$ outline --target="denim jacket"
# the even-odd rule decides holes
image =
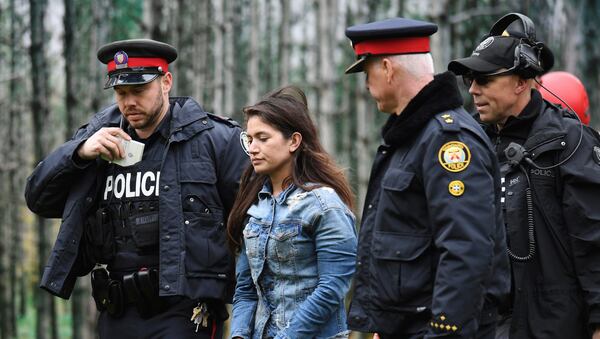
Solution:
[[[354,224],[355,218],[333,189],[326,187],[305,191],[292,184],[277,197],[272,196],[270,184],[266,183],[258,195],[258,200],[247,212],[249,219],[243,231],[244,242],[236,266],[237,285],[234,296],[231,336],[246,338],[346,338],[349,333],[347,329],[344,302],[355,268],[355,258],[357,247],[357,239]]]

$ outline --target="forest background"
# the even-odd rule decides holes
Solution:
[[[170,43],[178,49],[179,57],[170,68],[174,76],[173,96],[193,96],[209,111],[242,121],[241,108],[254,102],[268,91],[285,84],[296,84],[307,92],[310,109],[325,147],[345,168],[357,195],[358,216],[364,197],[372,158],[380,139],[380,128],[387,116],[377,111],[365,88],[363,74],[345,76],[342,71],[355,59],[344,29],[350,25],[399,16],[431,21],[439,24],[439,31],[432,37],[432,51],[437,71],[444,71],[450,59],[468,56],[496,19],[509,12],[520,12],[530,16],[536,25],[538,37],[554,51],[556,59],[554,70],[569,70],[582,80],[590,96],[591,126],[600,127],[599,104],[600,62],[600,2],[593,0],[376,0],[170,0],[0,0],[0,202],[0,338],[92,338],[97,314],[90,296],[89,277],[80,278],[74,293],[68,301],[52,297],[37,286],[58,229],[58,221],[38,219],[24,206],[23,191],[27,175],[44,156],[71,136],[75,129],[89,119],[92,114],[113,101],[112,90],[102,90],[106,69],[96,58],[97,48],[110,41],[133,38],[150,38]],[[466,108],[473,111],[466,88],[462,87]],[[367,336],[355,333],[354,338]]]

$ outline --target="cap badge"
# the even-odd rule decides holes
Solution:
[[[595,156],[594,160],[600,165],[600,147],[596,146],[594,146],[593,151],[594,149]]]
[[[464,193],[465,187],[463,182],[459,180],[455,180],[450,182],[448,187],[449,191],[450,194],[457,197],[462,195]]]
[[[114,56],[114,60],[116,69],[128,68],[128,55],[123,51],[118,51]]]
[[[438,154],[438,158],[440,163],[445,170],[452,172],[459,172],[465,170],[468,166],[470,162],[470,151],[468,147],[463,143],[458,141],[452,141],[443,145],[440,149]]]
[[[246,132],[241,132],[240,135],[240,143],[242,147],[242,148],[247,155],[249,155],[249,147],[250,145],[249,138]]]
[[[494,37],[489,37],[484,40],[476,47],[475,52],[478,52],[485,49],[491,45],[494,41]]]

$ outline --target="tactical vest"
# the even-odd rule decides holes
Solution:
[[[112,236],[114,245],[112,258],[108,260],[108,270],[112,273],[137,271],[141,268],[158,268],[159,258],[159,186],[161,162],[166,148],[166,141],[158,131],[146,140],[137,140],[145,143],[145,147],[142,161],[129,167],[123,167],[113,164],[108,166],[104,179],[101,183],[99,211],[103,216],[104,221],[112,231]]]

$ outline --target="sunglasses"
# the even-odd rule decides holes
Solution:
[[[513,70],[512,68],[510,69],[501,71],[489,74],[468,73],[462,76],[463,82],[467,88],[470,88],[473,82],[476,82],[480,86],[484,86],[488,84],[493,81],[495,77],[505,75],[511,74]]]

